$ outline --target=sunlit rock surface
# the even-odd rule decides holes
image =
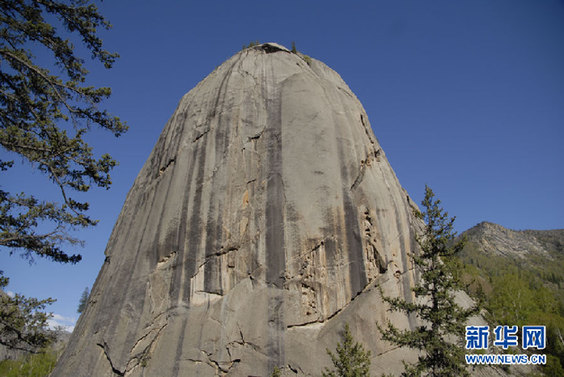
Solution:
[[[281,367],[284,375],[320,375],[323,368],[332,366],[325,348],[334,349],[346,321],[355,337],[372,351],[372,374],[401,370],[401,360],[414,358],[408,351],[398,350],[381,341],[375,324],[390,319],[398,326],[414,326],[404,316],[385,311],[378,286],[388,295],[411,298],[413,279],[408,253],[415,248],[414,234],[419,224],[412,214],[413,204],[399,183],[373,133],[362,105],[338,74],[319,61],[292,53],[277,44],[266,44],[242,50],[224,63],[182,98],[131,189],[107,246],[105,263],[92,290],[89,304],[52,376],[269,376],[275,366]]]

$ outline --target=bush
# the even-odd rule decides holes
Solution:
[[[9,377],[47,377],[54,368],[58,358],[59,352],[52,350],[48,350],[35,354],[29,354],[16,360],[5,360],[0,362],[0,376]]]
[[[310,67],[312,62],[312,61],[310,57],[307,55],[303,55],[302,53],[301,57]]]

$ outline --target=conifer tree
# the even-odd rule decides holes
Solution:
[[[420,352],[417,363],[411,364],[404,363],[406,368],[401,376],[470,376],[464,365],[464,350],[462,340],[465,325],[469,317],[477,312],[477,306],[465,309],[455,303],[454,297],[457,290],[461,288],[455,270],[456,263],[450,263],[454,255],[463,249],[464,239],[454,242],[456,234],[453,229],[455,217],[449,218],[447,213],[440,206],[440,200],[434,198],[434,194],[430,188],[426,186],[425,198],[422,202],[424,212],[416,212],[417,216],[424,220],[425,224],[424,232],[416,237],[420,250],[411,255],[414,264],[420,275],[420,280],[413,289],[415,296],[415,303],[401,298],[383,297],[390,306],[390,311],[398,311],[417,317],[420,324],[414,329],[400,330],[389,322],[385,328],[378,326],[384,339],[398,346],[411,348]]]
[[[29,166],[47,176],[60,192],[60,201],[46,201],[27,192],[13,193],[0,186],[0,245],[12,251],[17,250],[27,257],[40,256],[59,262],[77,263],[82,257],[78,254],[71,254],[63,245],[75,245],[82,242],[69,234],[69,230],[94,226],[98,221],[86,215],[90,203],[78,200],[73,194],[87,192],[93,185],[107,189],[111,184],[110,172],[117,162],[109,155],[95,156],[91,147],[86,141],[86,134],[94,127],[100,127],[119,137],[128,127],[118,118],[111,115],[98,105],[112,93],[109,87],[98,88],[85,84],[88,72],[71,39],[81,44],[85,51],[106,68],[111,68],[118,55],[103,49],[103,42],[96,34],[98,29],[109,29],[110,25],[98,11],[95,5],[83,0],[56,1],[52,0],[14,0],[0,2],[0,149],[3,158],[17,156]],[[23,167],[12,160],[0,160],[0,172]],[[42,60],[35,58],[39,54],[45,55]]]
[[[346,324],[344,329],[343,342],[338,344],[336,349],[337,355],[334,355],[331,351],[327,350],[335,368],[331,371],[326,368],[322,375],[324,377],[365,377],[369,376],[370,358],[371,351],[366,351],[362,345],[355,341],[350,331],[348,324]]]
[[[86,83],[87,71],[82,53],[108,68],[112,67],[118,55],[105,50],[97,32],[112,27],[90,0],[9,0],[0,3],[0,173],[10,169],[30,168],[46,176],[60,193],[59,200],[45,200],[40,189],[37,193],[21,192],[5,186],[6,177],[0,186],[0,246],[12,253],[16,251],[31,261],[37,256],[63,263],[77,263],[82,258],[71,249],[83,242],[70,234],[73,230],[94,226],[98,221],[88,216],[89,203],[79,198],[93,186],[108,189],[111,184],[110,172],[117,163],[109,154],[96,155],[86,140],[87,133],[94,128],[104,129],[117,137],[127,130],[126,124],[100,107],[101,102],[110,96],[112,90],[107,87],[94,87]],[[11,297],[0,293],[0,343],[10,347],[39,347],[46,343],[43,333],[49,315],[41,312],[53,299],[39,300],[18,295]],[[8,279],[0,273],[0,290],[7,285]],[[26,164],[17,164],[18,159]]]
[[[81,314],[86,308],[88,302],[89,294],[89,289],[90,288],[86,287],[83,292],[79,301],[79,305],[77,309],[77,313]]]
[[[48,331],[48,319],[52,316],[43,312],[46,306],[54,302],[53,299],[40,300],[33,298],[27,298],[19,294],[9,295],[2,290],[8,285],[9,279],[3,276],[2,270],[0,272],[0,344],[8,348],[34,353],[41,348],[50,344],[55,338],[54,332]]]

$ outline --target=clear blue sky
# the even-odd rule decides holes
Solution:
[[[75,317],[80,294],[85,287],[91,287],[104,260],[103,251],[129,188],[182,95],[249,41],[274,41],[290,47],[293,40],[300,51],[326,63],[341,75],[364,105],[376,135],[402,185],[418,203],[422,198],[425,183],[431,186],[451,215],[457,215],[457,230],[462,231],[485,219],[513,229],[564,229],[564,1],[490,1],[389,1],[232,1],[107,1],[99,5],[102,13],[115,25],[111,31],[102,33],[106,48],[122,55],[110,72],[90,62],[90,84],[111,86],[114,94],[104,105],[130,125],[130,131],[118,140],[102,132],[92,132],[90,140],[98,152],[110,152],[120,163],[113,173],[114,185],[110,191],[94,190],[87,197],[92,205],[91,215],[101,220],[97,228],[78,234],[86,241],[81,264],[69,266],[39,260],[33,265],[3,250],[0,256],[0,266],[11,279],[9,290],[41,298],[51,296],[59,300],[50,309],[62,317]],[[8,177],[11,189],[27,190],[30,186],[53,193],[39,174],[25,174],[22,168]]]

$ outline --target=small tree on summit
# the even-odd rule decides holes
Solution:
[[[477,312],[477,305],[466,310],[454,302],[455,292],[461,288],[452,258],[456,254],[463,249],[464,239],[453,243],[456,234],[453,230],[454,217],[450,219],[440,206],[440,200],[434,198],[434,194],[430,188],[426,186],[425,198],[422,202],[425,212],[415,212],[426,224],[423,234],[416,237],[420,252],[411,256],[416,268],[421,274],[420,282],[413,288],[417,302],[409,302],[400,298],[383,297],[385,301],[391,305],[390,310],[413,314],[419,318],[421,324],[414,330],[400,330],[388,322],[386,330],[379,326],[383,339],[402,347],[408,347],[422,352],[416,364],[406,365],[402,376],[470,376],[464,365],[464,346],[455,340],[463,339],[465,325],[469,317]]]
[[[295,54],[297,53],[297,51],[296,46],[294,41],[292,41],[292,45],[291,52]]]

